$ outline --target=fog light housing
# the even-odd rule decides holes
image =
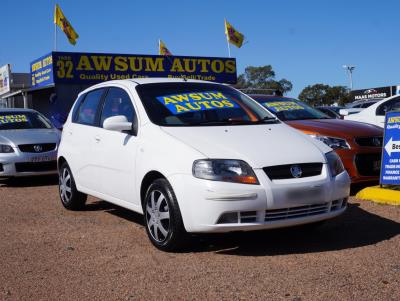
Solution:
[[[238,216],[238,212],[231,212],[229,213],[225,213],[220,216],[217,222],[217,224],[227,224],[238,223],[239,219]]]

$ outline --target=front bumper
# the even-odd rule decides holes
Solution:
[[[0,154],[0,178],[16,177],[57,174],[57,150],[49,151],[50,152],[34,153],[22,152],[15,148],[13,153]]]
[[[261,168],[254,170],[261,185],[249,185],[203,180],[195,178],[191,175],[175,175],[168,178],[177,197],[185,227],[188,232],[219,232],[244,231],[285,227],[315,222],[335,217],[344,212],[347,207],[347,200],[350,190],[350,179],[346,171],[332,179],[329,175],[326,164],[324,164],[323,173],[317,176],[295,179],[275,180],[271,181]]]
[[[335,150],[340,157],[343,163],[343,164],[349,175],[353,184],[357,183],[378,181],[381,164],[381,149],[366,147],[360,147],[351,145],[352,149],[346,150]]]

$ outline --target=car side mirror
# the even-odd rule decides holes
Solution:
[[[131,132],[133,128],[133,123],[129,122],[126,117],[127,116],[120,115],[111,117],[105,119],[103,123],[103,128],[107,130],[122,132],[125,131],[129,131]]]

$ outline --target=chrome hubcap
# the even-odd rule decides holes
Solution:
[[[67,168],[64,168],[61,173],[59,182],[61,201],[62,199],[63,203],[68,203],[71,198],[72,193],[71,192],[71,177],[69,172]]]
[[[156,190],[151,192],[150,198],[147,200],[146,207],[146,214],[147,226],[150,233],[154,240],[161,242],[165,241],[169,232],[170,224],[170,217],[168,204],[166,199],[162,192]]]

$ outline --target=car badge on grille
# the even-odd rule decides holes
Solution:
[[[377,147],[381,146],[381,140],[379,138],[375,137],[374,137],[372,141],[373,145]]]
[[[41,152],[43,149],[41,145],[34,145],[34,147],[33,147],[36,153],[37,152]]]
[[[300,166],[298,165],[293,165],[290,167],[290,171],[293,177],[298,178],[300,178],[302,175],[302,170]]]

